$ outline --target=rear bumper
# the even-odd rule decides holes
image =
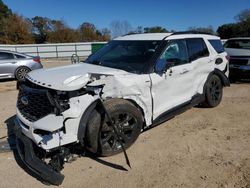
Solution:
[[[23,163],[28,169],[34,173],[34,175],[46,182],[55,185],[59,185],[63,182],[64,178],[64,175],[52,169],[53,168],[42,161],[42,160],[37,157],[34,151],[34,147],[32,141],[22,133],[21,127],[19,126],[17,121],[15,121],[15,125],[14,130],[16,137],[16,145],[18,153],[19,156]]]

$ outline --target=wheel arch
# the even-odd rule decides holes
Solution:
[[[224,87],[226,86],[230,86],[230,82],[228,78],[223,71],[222,71],[218,69],[216,67],[212,73],[216,75],[220,78],[222,82]]]
[[[100,102],[98,99],[96,100],[90,104],[83,114],[80,121],[77,136],[79,141],[82,146],[84,146],[85,143],[84,142],[86,135],[86,131],[87,125],[90,115],[94,110],[98,108]],[[104,101],[106,102],[118,99],[125,100],[129,102],[135,106],[137,108],[138,108],[142,115],[143,125],[143,129],[146,126],[145,115],[143,108],[134,100],[133,99],[121,98],[111,98]]]

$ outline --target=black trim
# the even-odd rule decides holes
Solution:
[[[230,82],[228,78],[223,71],[220,70],[215,68],[214,71],[215,72],[211,72],[219,76],[220,79],[222,80],[223,86],[230,86]],[[227,69],[227,66],[226,67]]]
[[[26,167],[39,178],[44,181],[53,185],[59,185],[63,182],[64,178],[64,174],[63,176],[60,172],[55,171],[52,167],[46,164],[41,160],[37,157],[34,150],[32,141],[22,133],[21,128],[18,123],[16,119],[15,121],[15,125],[14,130],[16,137],[16,145],[18,153],[19,156],[25,166]]]
[[[205,100],[205,95],[203,94],[198,94],[194,96],[193,96],[191,100],[175,107],[165,112],[159,116],[154,120],[152,125],[149,127],[152,127],[162,123],[170,119],[171,119],[177,115],[178,115],[184,112],[190,108],[194,106],[199,104]]]
[[[97,100],[92,103],[85,111],[81,118],[79,125],[78,132],[77,137],[78,135],[78,140],[79,140],[82,146],[84,146],[85,142],[84,144],[85,133],[88,121],[91,114],[98,104],[99,102],[98,98]],[[96,150],[97,152],[97,148],[95,148]]]

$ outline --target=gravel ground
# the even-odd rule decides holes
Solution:
[[[66,177],[61,187],[159,187],[240,187],[250,188],[250,83],[238,83],[232,84],[230,88],[225,88],[222,103],[217,107],[212,109],[200,108],[193,108],[178,116],[152,129],[142,133],[134,145],[127,151],[131,162],[132,168],[127,171],[123,171],[113,168],[111,164],[121,165],[127,168],[124,158],[122,154],[106,158],[93,159],[86,157],[82,157],[71,163],[66,165],[62,172]],[[0,173],[1,180],[0,187],[46,187],[46,186],[25,172],[17,163],[11,151],[7,153],[0,153],[0,164],[1,168]],[[0,82],[0,141],[3,141],[7,133],[6,121],[14,116],[17,93],[15,89],[15,81]],[[70,60],[66,60],[58,62],[52,60],[44,62],[45,68],[53,66],[70,64]]]

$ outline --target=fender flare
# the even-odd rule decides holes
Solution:
[[[96,100],[90,104],[83,114],[80,121],[77,134],[77,137],[81,145],[84,146],[85,143],[84,142],[86,130],[87,125],[90,115],[94,109],[95,109],[99,102],[98,98],[97,100]]]
[[[223,84],[223,86],[230,86],[230,82],[228,78],[223,71],[222,71],[218,69],[216,67],[212,73],[218,76],[219,76],[219,77],[221,80]]]

